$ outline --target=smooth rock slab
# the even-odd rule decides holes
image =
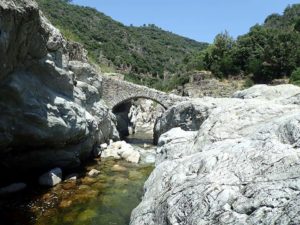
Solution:
[[[39,184],[45,186],[54,186],[60,183],[61,183],[62,179],[62,170],[59,168],[55,168],[44,174],[39,177]]]
[[[240,225],[280,225],[300,224],[300,147],[300,106],[296,104],[290,104],[286,100],[297,94],[299,88],[288,85],[273,88],[263,87],[263,91],[256,87],[243,93],[250,93],[248,98],[244,95],[244,99],[222,99],[206,98],[192,100],[208,107],[207,118],[203,121],[198,130],[189,136],[188,131],[183,131],[176,128],[160,136],[156,167],[146,182],[144,187],[145,193],[139,206],[132,212],[130,225],[223,225],[227,224]],[[175,112],[169,109],[168,113]],[[177,115],[171,115],[174,119]],[[250,94],[255,92],[260,94]]]

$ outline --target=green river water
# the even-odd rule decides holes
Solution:
[[[18,194],[1,201],[0,224],[3,225],[100,225],[129,225],[131,211],[140,203],[143,192],[143,187],[144,183],[154,168],[152,164],[132,164],[121,160],[109,159],[102,159],[102,161],[96,160],[87,165],[78,172],[80,178],[75,181],[64,182],[50,189],[39,189]],[[99,170],[100,174],[95,177],[91,177],[85,176],[86,172],[93,168]]]

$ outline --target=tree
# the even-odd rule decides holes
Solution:
[[[235,65],[232,56],[232,50],[236,44],[234,40],[229,34],[226,30],[224,33],[222,33],[218,34],[214,40],[214,42],[209,51],[204,56],[204,61],[203,65],[208,65],[208,69],[212,71],[215,75],[221,78],[228,76],[228,75],[233,73],[237,73],[238,69]]]
[[[294,29],[294,30],[298,32],[300,32],[300,20],[299,18],[295,24]]]
[[[296,70],[295,69],[291,75],[290,79],[290,83],[300,86],[300,68],[299,66]]]

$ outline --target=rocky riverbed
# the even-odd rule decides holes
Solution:
[[[141,149],[148,154],[142,155],[140,163],[131,163],[124,160],[109,158],[100,160],[99,158],[78,170],[61,183],[49,189],[46,189],[40,186],[35,182],[30,183],[24,191],[12,195],[0,196],[0,208],[1,206],[0,218],[1,224],[10,225],[76,225],[90,224],[105,225],[109,224],[122,225],[128,225],[132,209],[136,207],[140,201],[143,191],[143,185],[153,168],[154,163],[147,163],[146,158],[155,151],[155,147],[148,145],[144,150],[141,145],[133,145],[135,150],[141,152]],[[135,138],[130,142],[136,142]]]

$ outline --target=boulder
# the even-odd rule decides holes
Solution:
[[[137,151],[129,144],[124,141],[117,141],[119,142],[114,142],[109,145],[102,153],[101,157],[105,158],[110,157],[112,157],[116,159],[123,159],[129,162],[134,163],[138,163],[140,159],[140,153]]]
[[[156,165],[157,165],[166,160],[169,160],[181,158],[185,155],[189,154],[192,148],[191,148],[190,144],[185,144],[187,143],[191,143],[195,140],[197,133],[197,131],[185,131],[178,127],[179,128],[174,128],[165,133],[161,135],[158,142],[158,146],[156,152],[156,162],[155,160]]]
[[[165,112],[161,117],[157,118],[154,129],[154,142],[156,145],[161,134],[162,134],[173,128],[177,127],[181,127],[181,129],[189,131],[193,131],[198,130],[203,121],[207,118],[209,111],[209,107],[203,103],[199,102],[186,101],[178,104],[174,107],[172,107]]]
[[[123,172],[127,171],[127,168],[124,167],[117,164],[116,164],[110,169],[114,172]]]
[[[93,169],[88,172],[88,176],[93,177],[98,175],[99,173],[100,175],[100,171],[96,170],[97,169]]]
[[[204,104],[209,108],[207,116],[196,132],[184,131],[176,128],[161,136],[157,157],[158,162],[155,169],[145,183],[143,200],[137,208],[132,212],[130,225],[136,225],[221,224],[300,224],[300,207],[299,203],[300,183],[299,175],[300,171],[300,150],[299,146],[300,130],[300,106],[296,104],[290,104],[285,101],[298,92],[288,93],[291,85],[279,87],[282,91],[271,97],[269,92],[249,99],[218,99],[208,98],[193,100],[200,104]]]
[[[100,145],[101,150],[105,150],[108,146],[108,144],[106,143],[104,143]]]
[[[65,168],[72,168],[78,166],[91,155],[93,149],[98,145],[111,139],[118,140],[118,133],[115,126],[116,118],[101,99],[102,87],[102,80],[100,72],[86,62],[86,52],[80,44],[67,41],[60,32],[44,16],[39,10],[37,4],[31,0],[7,0],[0,3],[0,93],[0,157],[1,161],[0,166],[2,172],[12,169],[22,171],[32,169],[60,167]]]
[[[39,184],[43,186],[49,186],[51,187],[56,185],[60,183],[61,183],[62,179],[62,170],[59,168],[55,168],[45,173],[39,177]]]
[[[297,94],[300,94],[300,87],[291,84],[287,84],[274,86],[270,86],[262,84],[263,85],[255,85],[248,89],[240,91],[238,91],[233,94],[233,98],[249,99],[253,99],[253,98],[257,99],[268,100],[276,100],[278,101],[283,99],[287,99]]]
[[[77,173],[74,173],[70,174],[65,177],[65,181],[76,181],[78,177],[78,174]]]

